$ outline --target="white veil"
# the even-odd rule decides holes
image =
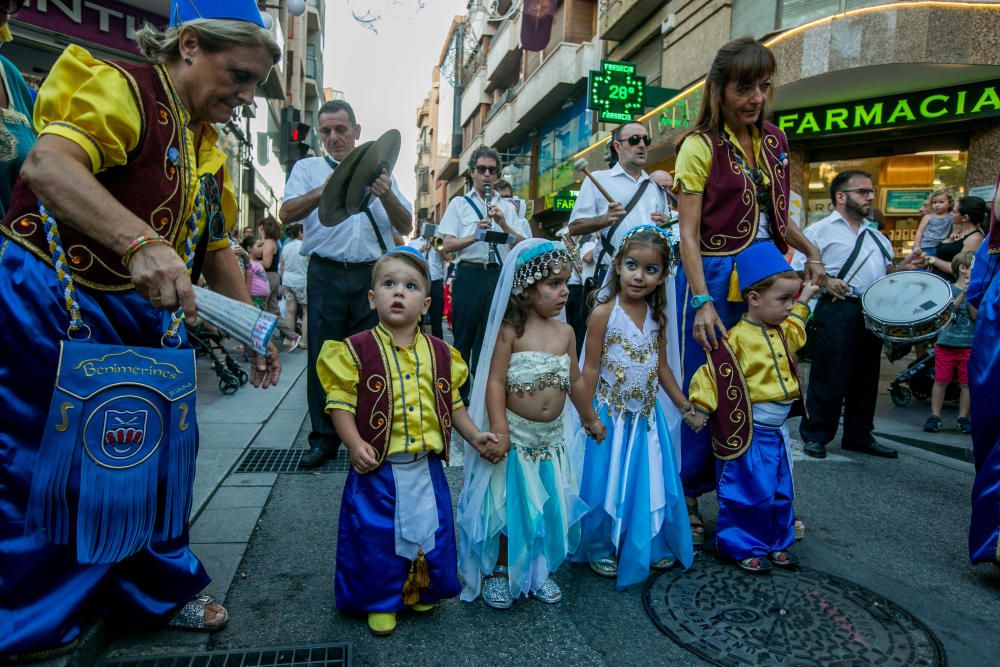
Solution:
[[[465,585],[461,598],[469,602],[478,596],[480,588],[480,556],[475,547],[484,543],[491,536],[483,535],[484,527],[481,520],[482,507],[495,466],[484,459],[468,442],[464,442],[464,483],[457,510],[457,523],[459,535],[459,566]],[[490,427],[485,401],[486,388],[491,361],[497,339],[509,301],[518,260],[523,253],[544,243],[552,243],[544,239],[529,238],[516,245],[504,260],[503,268],[492,299],[489,317],[474,378],[468,410],[473,421],[480,430],[488,431]],[[570,406],[568,401],[564,419],[570,414]]]

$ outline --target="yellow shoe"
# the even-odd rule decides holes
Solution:
[[[410,605],[412,610],[420,613],[424,613],[428,612],[432,610],[434,606],[433,604],[417,603],[416,604]]]
[[[368,624],[372,633],[378,636],[386,636],[391,634],[394,630],[396,626],[396,613],[368,613]]]

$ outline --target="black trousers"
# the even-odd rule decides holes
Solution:
[[[368,293],[371,286],[371,270],[374,262],[351,264],[329,260],[312,254],[307,276],[308,349],[307,392],[311,424],[309,442],[311,447],[325,449],[334,455],[342,443],[325,411],[326,394],[318,379],[316,364],[322,346],[327,339],[341,341],[356,333],[374,327],[378,321],[377,313],[369,306]]]
[[[469,366],[470,373],[475,373],[478,363],[493,296],[499,277],[500,269],[495,265],[488,267],[486,265],[460,262],[457,267],[452,287],[453,329],[455,347]],[[460,390],[464,402],[468,404],[472,381],[472,377]]]
[[[576,346],[578,358],[581,352],[586,331],[586,324],[588,311],[586,304],[586,293],[583,285],[569,285],[569,294],[566,306],[566,314],[567,322],[573,328],[576,338]]]
[[[863,447],[871,443],[878,389],[880,358],[883,342],[865,327],[860,299],[835,300],[824,296],[819,302],[815,314],[815,332],[806,404],[808,416],[803,418],[800,428],[802,440],[826,444],[835,437],[843,408],[844,428],[841,444],[846,447]]]
[[[443,339],[443,326],[444,298],[443,289],[444,283],[443,279],[431,281],[430,288],[431,305],[428,311],[431,327],[431,332],[435,337]]]

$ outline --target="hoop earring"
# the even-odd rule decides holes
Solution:
[[[189,57],[185,57],[184,60],[185,64],[189,66],[193,65],[193,60]]]

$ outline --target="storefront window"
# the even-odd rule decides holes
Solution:
[[[581,99],[558,114],[551,123],[544,125],[540,128],[538,164],[538,193],[539,197],[573,187],[575,180],[572,156],[587,146],[594,130],[592,120],[593,114],[585,108],[585,100]]]
[[[943,151],[928,151],[915,154],[810,163],[808,176],[806,200],[807,215],[806,226],[826,217],[830,211],[829,187],[836,174],[848,170],[860,170],[872,174],[876,191],[875,207],[885,216],[882,230],[892,242],[898,257],[912,251],[913,239],[922,216],[920,207],[933,191],[944,188],[951,189],[956,199],[965,195],[965,178],[968,155],[966,151],[947,150]]]

